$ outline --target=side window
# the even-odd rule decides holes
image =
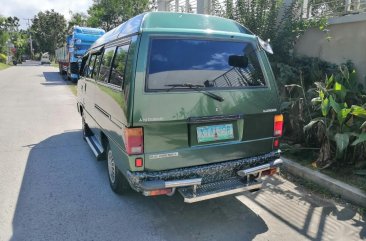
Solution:
[[[97,55],[91,55],[89,58],[89,59],[86,66],[85,65],[84,76],[90,78],[93,70],[95,60],[96,56]]]
[[[108,83],[110,73],[110,69],[114,55],[115,49],[115,47],[111,47],[106,49],[105,50],[102,59],[100,67],[99,75],[98,80],[104,82]]]
[[[117,49],[114,60],[112,66],[110,82],[112,84],[121,87],[123,86],[124,74],[125,70],[126,62],[129,46],[130,45],[126,45],[122,46],[119,46]]]
[[[80,69],[80,74],[81,76],[85,76],[86,70],[87,70],[90,57],[90,55],[83,57]]]
[[[92,66],[91,65],[92,69],[91,76],[89,77],[93,78],[97,78],[95,77],[98,76],[99,68],[101,60],[102,55],[94,55],[95,57],[94,63],[94,67]],[[92,58],[91,60],[93,60]]]

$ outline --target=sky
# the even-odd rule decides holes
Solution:
[[[23,19],[30,19],[34,17],[38,12],[53,9],[58,12],[64,15],[67,20],[71,19],[70,18],[70,11],[75,12],[82,12],[86,13],[88,8],[92,5],[93,0],[0,0],[0,15],[7,17],[10,16],[17,16],[20,20],[20,24],[22,29],[27,29],[27,20]]]

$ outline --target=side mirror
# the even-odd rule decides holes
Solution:
[[[271,54],[273,54],[274,53],[272,48],[270,44],[270,39],[269,39],[266,41],[262,40],[261,38],[257,37],[258,39],[258,41],[261,47],[267,52]]]
[[[236,55],[230,55],[228,60],[228,64],[231,66],[241,68],[246,68],[248,65],[248,57],[244,56]]]

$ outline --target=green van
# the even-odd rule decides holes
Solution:
[[[173,195],[177,189],[182,195],[185,201],[189,203],[246,191],[253,191],[261,188],[261,176],[276,174],[281,163],[279,147],[279,139],[282,134],[283,118],[279,111],[279,97],[273,74],[264,50],[265,43],[244,27],[234,21],[218,17],[205,15],[163,12],[152,12],[138,15],[105,34],[94,43],[83,58],[77,90],[78,94],[77,108],[82,117],[83,136],[98,160],[107,160],[110,186],[116,193],[122,193],[131,188],[147,196],[162,195]]]

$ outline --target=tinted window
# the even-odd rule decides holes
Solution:
[[[97,55],[91,55],[89,58],[89,59],[84,69],[84,75],[85,77],[89,77],[90,79],[93,69],[95,60],[96,56]]]
[[[240,88],[252,86],[265,86],[265,82],[255,49],[251,43],[244,42],[222,41],[179,39],[152,39],[150,46],[148,75],[147,88],[151,90],[162,90],[171,88],[171,85],[188,83],[201,86],[207,88]]]
[[[100,66],[100,68],[98,80],[102,81],[103,82],[108,82],[110,71],[111,66],[115,50],[115,47],[113,47],[105,49]]]
[[[112,65],[112,69],[111,74],[110,83],[118,86],[122,86],[123,84],[125,70],[126,62],[128,51],[129,46],[127,45],[123,46],[119,46],[117,49],[115,57]]]
[[[86,56],[84,56],[82,60],[81,67],[80,75],[83,76],[85,76],[85,74],[88,68],[88,64],[90,59],[90,55]]]
[[[102,55],[93,55],[96,56],[95,58],[93,70],[90,77],[92,78],[96,78],[97,75],[98,77],[99,68],[101,60]]]

